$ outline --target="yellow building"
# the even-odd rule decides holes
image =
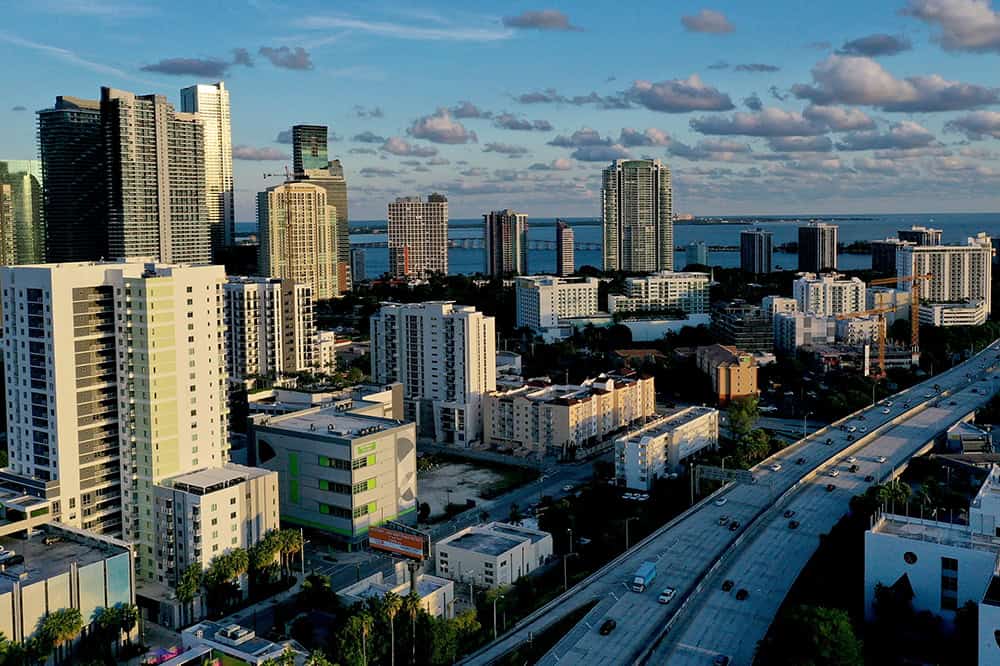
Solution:
[[[697,351],[697,362],[699,369],[710,377],[713,391],[717,396],[720,405],[724,405],[737,398],[758,395],[758,370],[756,362],[752,354],[740,351],[735,346],[715,345],[699,347]]]

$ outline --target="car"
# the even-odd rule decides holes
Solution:
[[[866,419],[865,415],[863,414],[862,414],[858,416],[858,419],[861,421],[865,421]]]
[[[978,392],[979,392],[977,388],[972,388],[970,389],[971,393],[978,394]]]
[[[884,404],[884,406],[890,408],[893,406],[893,402],[891,401],[885,401]]]
[[[749,592],[744,588],[741,588],[737,591],[735,596],[737,600],[742,601],[749,597]]]
[[[792,520],[788,523],[788,527],[791,529],[797,529],[800,524],[799,521],[793,520]]]
[[[616,628],[617,624],[616,620],[608,617],[601,625],[599,629],[600,635],[604,636],[608,635]]]
[[[790,518],[794,516],[796,512],[793,510],[788,509],[784,513],[784,518]]]
[[[735,531],[739,529],[741,525],[740,521],[735,520],[730,523],[729,527],[730,531]]]
[[[630,492],[629,492],[622,494],[622,498],[626,500],[633,500],[634,498],[634,494]]]
[[[795,462],[796,465],[803,465],[806,461],[807,460],[803,457],[799,457]]]
[[[854,464],[849,467],[849,472],[854,473],[858,471],[859,467],[857,464]]]
[[[663,589],[658,597],[658,603],[663,604],[668,604],[674,598],[676,594],[676,589],[668,587]]]
[[[725,592],[729,592],[734,586],[734,582],[728,579],[723,582],[722,586],[722,590]]]
[[[926,392],[921,396],[925,399],[928,399],[933,397],[935,393],[931,392]]]
[[[952,400],[953,401],[949,401],[948,405],[950,406],[954,406],[957,404],[956,401]]]
[[[860,432],[865,433],[867,430],[866,426],[863,425],[859,427]]]
[[[642,494],[636,497],[636,501],[643,502],[649,500],[649,495],[647,494]]]
[[[715,505],[720,507],[725,505],[727,503],[728,499],[724,497],[719,498],[714,501]]]
[[[872,475],[867,475],[866,477],[865,475],[864,481],[869,483],[873,482],[875,477]]]
[[[857,461],[857,457],[853,455],[851,455],[846,458],[846,462],[849,463],[854,463]]]
[[[854,435],[850,434],[848,434],[846,438],[848,442],[850,442],[854,440]]]
[[[829,477],[830,476],[835,478],[839,476],[840,472],[838,469],[833,469],[828,472]]]
[[[776,472],[781,470],[783,466],[779,463],[775,463],[771,465],[770,466],[770,470]]]
[[[857,431],[857,427],[852,425],[848,427],[848,432],[851,433],[855,432]]]
[[[887,458],[881,455],[876,457],[875,461],[881,464],[886,462]]]
[[[826,485],[826,491],[828,492],[832,492],[836,487],[834,484],[830,483]]]
[[[730,658],[725,655],[717,655],[713,661],[713,666],[729,666],[730,662]]]
[[[891,412],[892,411],[888,408],[883,408],[882,411],[883,414],[890,414]]]
[[[567,484],[562,487],[562,491],[567,493],[572,491],[573,489],[573,485],[571,484]]]
[[[824,443],[827,445],[831,445],[833,443],[833,439],[828,437],[825,441]]]
[[[9,550],[4,548],[0,545],[0,562],[5,562],[16,556],[15,551]]]
[[[43,539],[43,545],[50,545],[61,542],[63,540],[61,536],[55,535],[46,535]]]
[[[723,526],[728,524],[730,518],[726,515],[722,515],[718,520],[718,524]]]

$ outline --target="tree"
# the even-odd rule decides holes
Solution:
[[[383,598],[382,604],[384,612],[388,619],[390,626],[390,662],[391,666],[395,666],[395,641],[394,620],[402,606],[402,599],[397,595],[390,591]]]
[[[427,521],[430,517],[431,509],[430,505],[426,502],[421,502],[418,509],[418,521],[423,523]]]
[[[318,651],[313,651],[305,661],[305,666],[334,666],[333,662],[329,661],[325,655]]]
[[[198,594],[203,584],[203,576],[200,563],[195,562],[187,567],[183,572],[176,588],[176,592],[178,600],[182,605],[182,612],[181,623],[186,625],[187,621],[186,616],[190,616],[190,605]]]
[[[20,666],[27,661],[27,656],[25,648],[20,644],[9,640],[0,631],[0,666]]]
[[[57,657],[61,647],[78,636],[83,627],[83,619],[79,610],[75,608],[64,608],[52,612],[41,620],[38,633],[42,645],[49,647],[46,654],[56,651]]]
[[[738,441],[750,432],[759,417],[759,402],[757,396],[748,396],[732,400],[727,410],[727,414],[732,441]]]
[[[508,522],[513,525],[522,525],[524,517],[519,507],[516,503],[512,503],[510,507]]]
[[[302,606],[308,608],[320,608],[330,603],[332,594],[331,585],[329,577],[319,574],[314,573],[307,576],[302,585],[299,595],[299,601]]]
[[[410,643],[411,641],[411,663],[416,664],[416,620],[422,609],[419,596],[413,592],[402,598],[401,610],[409,616],[411,620]]]
[[[861,666],[864,662],[861,641],[856,637],[848,615],[845,610],[810,606],[799,606],[779,616],[766,639],[759,644],[756,662],[765,666],[793,664],[797,666]]]
[[[117,607],[119,608],[118,618],[119,620],[119,628],[125,635],[125,639],[126,645],[131,645],[131,635],[132,631],[138,624],[140,620],[140,612],[138,607],[134,604],[128,604]]]

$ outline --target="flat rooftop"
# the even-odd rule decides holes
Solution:
[[[44,530],[39,530],[29,539],[22,539],[11,537],[0,537],[0,545],[24,557],[23,563],[7,567],[5,575],[0,575],[0,594],[11,591],[16,578],[23,585],[32,584],[69,571],[71,564],[75,563],[82,567],[125,552],[126,549],[105,542],[76,540],[73,535],[61,530],[53,531],[53,535],[61,537],[61,541],[48,545],[43,544]]]
[[[269,470],[244,466],[233,463],[227,463],[224,467],[208,468],[172,477],[167,480],[175,489],[203,494],[226,488],[246,480],[256,478],[268,474]]]
[[[463,549],[487,555],[498,556],[516,547],[522,543],[523,539],[511,539],[495,533],[476,531],[463,534],[452,540],[448,541],[445,545]]]
[[[203,621],[185,630],[185,633],[194,634],[197,630],[201,630],[203,639],[219,644],[231,649],[255,656],[263,655],[281,649],[279,645],[263,638],[255,637],[237,645],[231,645],[224,640],[220,640],[215,636],[227,626],[209,621]]]
[[[536,543],[546,538],[549,534],[528,529],[520,528],[516,526],[503,524],[498,524],[491,527],[494,532],[530,539],[532,543]]]
[[[334,407],[326,407],[302,410],[282,416],[273,417],[259,426],[270,429],[344,438],[352,438],[405,426],[407,423],[379,417],[347,413]]]
[[[990,552],[1000,555],[1000,538],[976,533],[969,526],[891,514],[883,514],[870,531],[876,534],[883,534],[955,547]]]
[[[717,411],[713,408],[698,406],[690,406],[662,417],[624,435],[629,442],[638,442],[649,435],[653,437],[671,432],[695,420]]]

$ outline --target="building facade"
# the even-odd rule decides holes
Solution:
[[[398,198],[388,205],[388,226],[389,272],[394,278],[425,277],[434,273],[448,274],[448,201],[444,195],[433,193],[425,203],[420,197]]]
[[[329,299],[339,295],[337,267],[337,225],[335,208],[329,205],[325,189],[309,182],[293,181],[269,188],[257,195],[258,232],[260,240],[258,265],[261,275],[295,281],[310,286],[314,299]]]
[[[45,233],[43,207],[43,182],[41,164],[38,160],[0,160],[0,265],[30,264],[43,262],[45,250]]]
[[[465,446],[481,438],[483,417],[483,402],[487,393],[496,389],[496,352],[495,319],[478,312],[472,306],[457,306],[450,302],[426,302],[409,304],[386,303],[371,318],[371,346],[372,380],[380,385],[400,381],[404,387],[406,419],[416,423],[418,436],[431,437],[438,443]]]
[[[592,316],[598,314],[598,291],[599,281],[595,278],[563,278],[548,276],[524,276],[515,279],[516,327],[528,327],[537,331],[558,327],[561,319]]]
[[[769,295],[762,298],[761,307],[765,314],[773,318],[775,314],[784,313],[792,313],[798,311],[798,304],[795,298],[773,295]]]
[[[257,377],[275,379],[294,373],[322,367],[317,351],[313,301],[310,286],[276,278],[230,276],[225,286],[226,339],[228,352],[228,372],[230,381],[241,382]]]
[[[510,274],[524,275],[528,273],[528,261],[527,242],[528,220],[526,214],[506,209],[483,214],[486,268],[485,272],[490,275],[499,277]]]
[[[466,528],[434,544],[436,575],[461,583],[470,583],[480,587],[495,589],[511,585],[522,576],[528,575],[539,568],[553,555],[553,536],[546,532],[506,523],[493,522],[483,525]]]
[[[823,274],[803,273],[793,283],[793,294],[800,312],[824,316],[829,316],[864,311],[866,307],[866,284],[858,278],[832,273]]]
[[[798,270],[804,272],[819,273],[837,270],[838,238],[839,226],[831,224],[815,222],[798,228]]]
[[[604,170],[602,184],[603,268],[607,271],[644,272],[668,271],[674,269],[674,252],[671,172],[660,160],[617,160]]]
[[[647,312],[674,311],[685,314],[703,314],[709,312],[709,291],[710,277],[708,273],[665,271],[643,277],[630,277],[625,280],[625,295],[612,294],[608,298],[608,311],[613,314],[621,312]]]
[[[416,452],[416,425],[398,420],[360,414],[333,406],[311,408],[280,415],[258,415],[251,417],[250,438],[257,465],[278,472],[281,516],[283,522],[319,530],[352,547],[362,544],[367,538],[369,528],[391,520],[415,520],[417,505]]]
[[[181,89],[181,111],[197,115],[203,127],[202,159],[204,164],[206,209],[209,226],[213,261],[221,262],[221,249],[234,243],[235,235],[235,215],[232,152],[230,97],[223,81],[212,84],[199,84]]]
[[[366,254],[364,248],[350,248],[350,265],[351,263],[350,277],[352,285],[356,283],[367,280],[366,261]]]
[[[657,419],[616,439],[614,452],[616,481],[618,485],[631,489],[650,491],[658,478],[663,478],[678,467],[683,460],[704,449],[717,447],[719,438],[719,411],[713,408],[692,406]]]
[[[895,275],[896,267],[896,254],[899,248],[915,244],[909,241],[900,240],[895,238],[887,238],[883,240],[875,240],[871,242],[872,270],[887,275]]]
[[[723,344],[733,346],[749,352],[773,352],[774,339],[771,313],[758,306],[749,304],[741,300],[735,300],[727,303],[720,303],[713,305],[711,316],[711,327],[716,338]]]
[[[930,279],[920,281],[921,310],[936,303],[964,303],[974,308],[977,303],[984,303],[987,314],[992,309],[991,292],[993,257],[993,249],[990,237],[984,233],[968,239],[965,245],[914,246],[901,248],[897,255],[897,276],[910,277],[916,275],[931,275]],[[912,294],[914,282],[900,282],[897,288]]]
[[[709,265],[709,252],[708,245],[703,241],[696,241],[688,244],[685,249],[686,265],[694,265],[705,266]]]
[[[575,271],[575,243],[574,232],[569,223],[563,220],[556,220],[556,275],[562,277],[572,275]]]
[[[735,399],[758,395],[758,367],[752,355],[731,346],[717,344],[698,348],[696,354],[697,365],[702,372],[708,375],[720,405],[725,405]]]
[[[904,241],[920,246],[937,246],[942,244],[943,231],[940,229],[936,229],[923,226],[914,225],[909,229],[901,229],[897,231],[897,236],[899,240]]]
[[[740,266],[742,271],[756,275],[770,273],[772,269],[773,241],[773,233],[762,229],[740,231]]]
[[[794,354],[797,349],[805,345],[832,344],[836,339],[836,320],[827,317],[796,312],[782,312],[774,315],[773,320],[775,350],[787,354]]]

